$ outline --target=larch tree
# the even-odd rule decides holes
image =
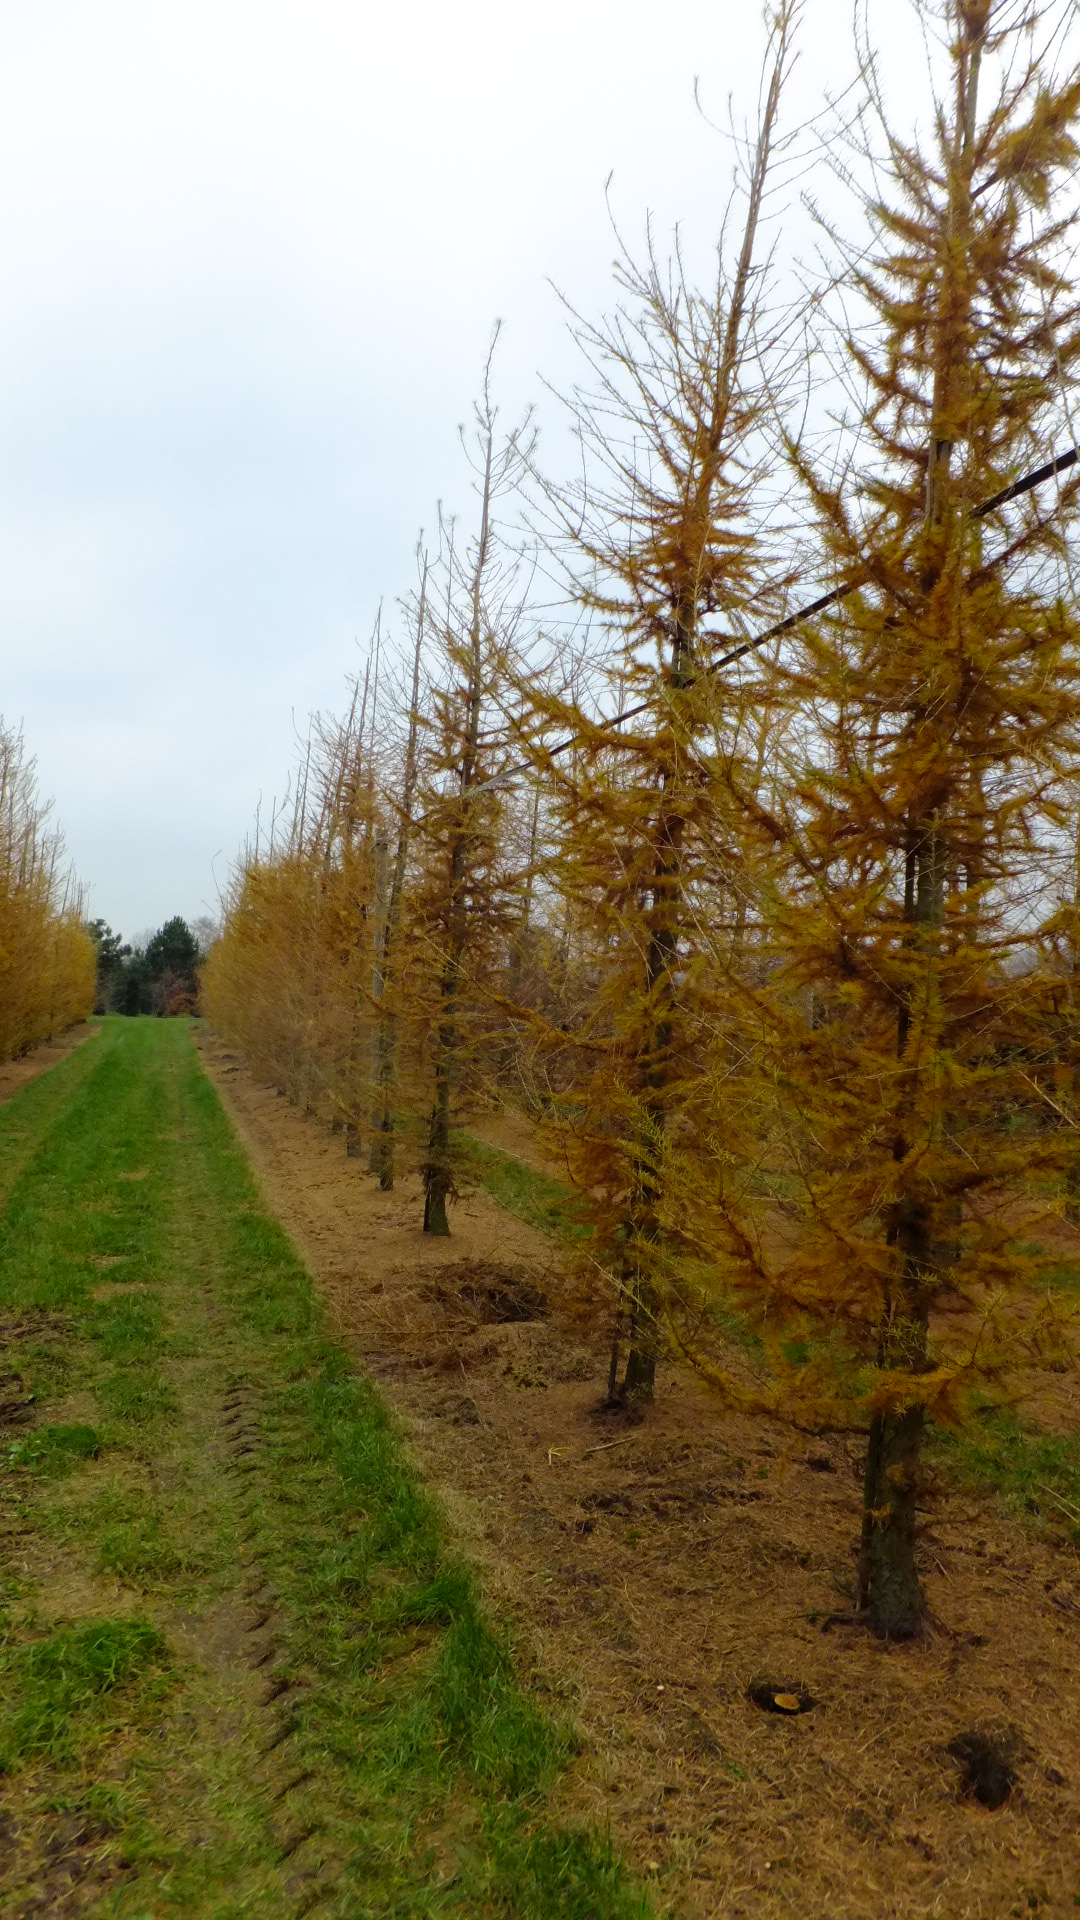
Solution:
[[[89,1015],[94,1003],[96,980],[96,948],[83,919],[81,890],[63,868],[63,841],[49,821],[49,808],[39,797],[33,760],[28,760],[21,735],[7,728],[0,717],[0,1061],[16,1055]]]
[[[626,717],[614,729],[579,702],[549,695],[534,698],[533,729],[550,741],[555,726],[574,734],[573,756],[537,754],[548,791],[556,850],[549,874],[586,956],[588,998],[572,1024],[576,1066],[566,1100],[568,1145],[595,1233],[590,1252],[615,1284],[618,1303],[607,1400],[614,1405],[652,1397],[673,1263],[708,1257],[711,1231],[689,1148],[698,1124],[706,1054],[722,1015],[724,949],[730,950],[732,887],[741,863],[737,814],[716,768],[747,750],[747,711],[741,670],[717,672],[718,634],[739,637],[776,557],[767,535],[767,432],[776,404],[777,336],[766,315],[758,247],[796,10],[783,3],[771,15],[760,124],[750,156],[740,237],[733,260],[721,245],[714,287],[702,293],[691,284],[679,256],[666,268],[650,243],[642,268],[623,251],[616,271],[621,303],[610,323],[575,325],[592,380],[569,403],[583,458],[580,486],[545,493],[556,510],[553,539],[569,561],[573,594],[605,639],[599,687]],[[566,1053],[565,1021],[551,1028],[550,1045]]]
[[[379,820],[371,720],[371,673],[352,687],[350,705],[342,722],[315,717],[291,805],[282,809],[285,824],[279,835],[277,809],[265,848],[260,832],[239,863],[226,901],[222,935],[212,949],[203,974],[203,999],[218,1029],[251,1055],[290,1099],[323,1116],[351,1139],[366,1137],[371,1098],[368,1041],[372,1024],[370,985],[375,857]]]
[[[506,659],[519,638],[524,604],[515,550],[504,541],[498,521],[500,506],[514,497],[532,448],[529,422],[501,435],[490,385],[496,330],[469,446],[478,512],[475,530],[463,544],[454,525],[444,528],[441,614],[432,612],[427,625],[432,647],[431,709],[420,739],[414,831],[417,876],[409,897],[407,930],[411,953],[406,983],[413,1031],[421,1037],[420,1079],[426,1110],[426,1143],[423,1159],[425,1233],[448,1234],[447,1204],[457,1190],[452,1133],[460,1101],[477,1074],[479,1039],[485,1024],[485,989],[505,948],[518,883],[504,870],[501,831],[504,803],[496,783],[505,765]]]
[[[866,211],[871,241],[847,252],[845,290],[857,321],[842,333],[842,356],[864,394],[842,486],[793,449],[839,596],[834,612],[803,629],[792,685],[801,697],[804,759],[787,763],[788,796],[769,807],[748,796],[747,812],[772,850],[767,957],[742,984],[746,1056],[742,1144],[730,1130],[731,1082],[719,1090],[713,1118],[728,1251],[775,1363],[773,1401],[811,1422],[862,1424],[868,1433],[859,1573],[860,1609],[878,1633],[899,1639],[919,1632],[926,1612],[914,1554],[925,1422],[962,1420],[977,1390],[1063,1332],[1031,1297],[1044,1263],[1031,1236],[1065,1138],[1052,1125],[1049,1045],[1062,979],[1048,952],[1058,927],[1080,736],[1080,632],[1063,565],[1076,522],[1080,483],[1013,491],[1052,447],[1080,353],[1080,311],[1070,279],[1060,190],[1076,162],[1080,77],[1056,76],[1037,35],[1055,23],[1035,0],[1017,7],[980,0],[929,0],[917,9],[948,66],[926,145],[886,130]],[[876,74],[868,63],[863,74],[877,110]]]

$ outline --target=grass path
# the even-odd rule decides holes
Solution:
[[[181,1022],[106,1021],[102,1033],[0,1109],[0,1914],[105,1916],[500,1915],[620,1920],[648,1911],[602,1837],[563,1828],[549,1811],[550,1793],[574,1750],[556,1705],[528,1692],[408,1462],[380,1400],[323,1333],[309,1278],[283,1232],[261,1207],[250,1172]]]

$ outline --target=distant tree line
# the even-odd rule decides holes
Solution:
[[[209,921],[198,921],[194,930],[182,916],[174,916],[149,936],[128,944],[100,918],[89,923],[97,954],[96,1014],[115,1013],[131,1016],[147,1014],[165,1017],[197,1012],[200,968],[212,931]]]

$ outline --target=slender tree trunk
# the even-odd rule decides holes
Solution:
[[[654,1395],[658,1356],[658,1327],[652,1288],[636,1273],[628,1284],[632,1302],[630,1311],[628,1353],[622,1381],[616,1393],[616,1401],[621,1404],[652,1399]]]
[[[866,1611],[873,1630],[885,1638],[898,1640],[914,1638],[923,1630],[927,1608],[916,1568],[916,1521],[925,1415],[920,1405],[880,1413],[872,1419],[865,1466],[863,1521],[860,1561],[860,1607]],[[888,1310],[881,1332],[878,1360],[881,1367],[919,1374],[928,1366],[929,1316],[927,1282],[936,1260],[929,1209],[912,1200],[902,1207],[894,1236],[903,1260],[903,1289],[899,1302]]]
[[[530,836],[521,915],[512,940],[510,958],[508,990],[510,1000],[516,1004],[519,998],[531,922],[539,823],[540,789],[537,785],[534,794],[530,825]]]
[[[456,1046],[456,980],[444,980],[444,1005],[447,1015],[440,1027],[438,1036],[433,1104],[429,1128],[425,1182],[424,1234],[447,1237],[450,1231],[446,1204],[455,1192],[450,1154],[451,1075]]]
[[[392,1190],[395,1176],[393,1104],[397,1075],[397,1016],[393,1001],[394,971],[397,959],[397,941],[408,861],[417,775],[420,667],[426,615],[428,564],[426,552],[422,560],[419,601],[417,609],[410,708],[398,839],[384,916],[377,922],[379,950],[377,975],[375,1096],[369,1170],[378,1177],[381,1190]]]
[[[927,1608],[915,1565],[916,1510],[925,1415],[920,1405],[879,1413],[872,1422],[867,1451],[860,1561],[860,1601],[874,1630],[887,1638],[911,1638],[922,1630]],[[939,1207],[909,1197],[901,1202],[888,1236],[901,1254],[901,1294],[889,1306],[880,1335],[879,1365],[918,1374],[928,1367],[929,1299],[936,1275],[949,1255],[947,1233],[959,1224]],[[936,814],[911,823],[906,863],[905,918],[913,928],[912,947],[925,956],[926,972],[920,1021],[913,1020],[911,1005],[902,1006],[898,1021],[898,1056],[902,1068],[909,1046],[924,1046],[937,1019],[935,971],[941,944],[947,863],[947,821]],[[948,529],[947,499],[956,409],[951,387],[959,368],[942,357],[935,371],[924,514],[925,568],[922,585],[928,598],[941,579]],[[960,8],[964,37],[958,73],[957,141],[951,185],[951,241],[961,243],[971,217],[970,176],[975,139],[978,75],[990,8],[975,3]],[[911,1149],[902,1112],[894,1152],[899,1162]],[[925,713],[913,715],[916,734],[926,723]],[[915,1057],[909,1070],[917,1076],[921,1063]]]
[[[385,994],[389,941],[389,893],[390,889],[389,842],[385,833],[376,833],[374,847],[373,912],[375,935],[372,969],[372,1002],[374,1013],[374,1030],[371,1041],[371,1081],[374,1092],[369,1150],[369,1173],[381,1173],[381,1147],[384,1137],[382,1119],[387,1102],[383,1079],[384,1028],[383,1003]]]
[[[465,690],[466,721],[458,785],[458,823],[450,842],[447,880],[447,949],[440,984],[440,1011],[435,1061],[435,1082],[424,1178],[425,1190],[424,1233],[448,1236],[447,1202],[455,1192],[450,1150],[451,1100],[459,1049],[458,1001],[469,933],[468,887],[478,762],[482,683],[482,595],[489,554],[494,442],[493,419],[485,380],[486,447],[481,502],[481,522],[472,577],[467,678]]]
[[[915,1534],[921,1445],[926,1420],[921,1406],[877,1413],[871,1421],[864,1476],[863,1515],[859,1562],[859,1602],[874,1631],[889,1639],[910,1639],[921,1631],[927,1609],[915,1565]],[[924,1372],[928,1366],[929,1289],[943,1254],[928,1207],[912,1196],[901,1201],[887,1237],[901,1255],[901,1284],[898,1299],[888,1302],[879,1336],[878,1365],[891,1371]],[[936,819],[909,836],[905,889],[905,918],[912,926],[912,947],[922,950],[932,970],[943,920],[945,867],[944,844]],[[912,1038],[912,1008],[907,1002],[898,1015],[897,1050],[901,1069]],[[902,1162],[910,1149],[904,1113],[900,1115],[893,1157]],[[923,1007],[920,1028],[931,1009]],[[921,1045],[921,1032],[915,1033],[914,1046]],[[917,1059],[910,1070],[919,1073]]]
[[[910,1639],[922,1630],[927,1609],[915,1565],[915,1536],[921,1445],[926,1421],[921,1406],[875,1414],[871,1424],[865,1468],[858,1597],[874,1631],[889,1639]],[[924,1372],[928,1365],[929,1291],[944,1254],[929,1207],[912,1196],[902,1200],[888,1236],[901,1255],[901,1288],[897,1300],[888,1302],[879,1338],[878,1365],[891,1371]],[[913,945],[924,952],[931,971],[943,922],[945,859],[943,839],[936,820],[910,839],[906,866],[905,917],[913,926]],[[902,1065],[912,1037],[912,1008],[906,1003],[898,1017],[898,1057]],[[902,1114],[893,1153],[898,1162],[905,1158],[910,1146]],[[924,1006],[920,1026],[933,1011]]]
[[[859,1572],[860,1606],[867,1614],[875,1631],[885,1639],[902,1640],[916,1637],[924,1627],[926,1606],[915,1563],[916,1502],[919,1479],[919,1461],[925,1421],[921,1406],[902,1412],[876,1415],[871,1424],[864,1477],[863,1524]]]
[[[613,1396],[616,1403],[653,1398],[660,1341],[660,1301],[644,1260],[637,1255],[635,1245],[653,1248],[661,1236],[662,1175],[657,1164],[666,1123],[666,1095],[672,1076],[671,1052],[676,1014],[673,973],[677,964],[679,920],[682,901],[680,856],[684,825],[676,773],[664,783],[659,823],[659,848],[654,869],[650,931],[646,963],[647,990],[650,1006],[650,1032],[639,1063],[643,1085],[643,1129],[634,1154],[627,1255],[622,1266],[621,1286],[628,1313],[628,1347],[624,1375]],[[679,652],[679,671],[686,672],[685,654]]]
[[[684,728],[692,733],[694,724],[683,699],[698,678],[701,607],[700,561],[713,531],[718,490],[722,487],[732,406],[735,398],[758,227],[780,101],[791,20],[790,9],[781,9],[778,19],[779,39],[755,150],[746,217],[710,399],[709,415],[694,449],[683,504],[683,543],[688,559],[685,571],[671,579],[670,664],[665,692],[676,713],[664,721],[657,743],[663,755],[646,958],[648,1026],[636,1066],[645,1122],[636,1149],[627,1229],[629,1242],[621,1278],[629,1320],[628,1351],[622,1382],[615,1388],[615,1401],[652,1399],[660,1341],[661,1305],[649,1269],[654,1263],[647,1251],[640,1257],[634,1248],[652,1249],[661,1238],[662,1170],[659,1163],[675,1071],[673,1051],[678,1010],[675,978],[684,913],[682,869],[687,803]],[[617,1335],[612,1372],[617,1376]]]
[[[441,1016],[437,1036],[434,1073],[434,1090],[424,1177],[425,1188],[424,1233],[449,1236],[447,1205],[455,1190],[450,1150],[451,1102],[454,1069],[457,1055],[457,1010],[466,934],[464,888],[467,864],[467,848],[464,830],[459,830],[452,843],[450,862],[450,898],[452,903],[448,954],[440,985]]]
[[[1068,987],[1068,1024],[1067,1028],[1068,1056],[1075,1054],[1080,988],[1080,817],[1078,817],[1074,846],[1074,873],[1070,967]],[[1075,1151],[1065,1171],[1065,1216],[1072,1221],[1080,1220],[1080,1153]],[[1080,1098],[1080,1067],[1073,1065],[1071,1072],[1071,1082],[1074,1109]]]

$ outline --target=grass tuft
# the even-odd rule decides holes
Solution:
[[[554,1726],[517,1684],[507,1643],[485,1622],[475,1598],[467,1598],[444,1637],[434,1677],[439,1716],[449,1738],[472,1770],[499,1792],[513,1796],[533,1795],[549,1784],[573,1751],[571,1734]]]
[[[144,1427],[176,1410],[176,1402],[158,1368],[151,1363],[140,1363],[136,1361],[116,1368],[98,1381],[95,1391],[104,1408],[114,1421]]]
[[[156,1506],[132,1500],[114,1492],[96,1504],[97,1557],[100,1570],[114,1575],[125,1584],[144,1592],[152,1591],[173,1579],[183,1568],[182,1558],[170,1537],[164,1516]]]
[[[163,1314],[159,1302],[141,1295],[118,1298],[97,1307],[89,1327],[106,1357],[120,1362],[134,1358],[142,1360],[162,1349]]]
[[[586,1831],[571,1829],[522,1836],[518,1829],[495,1822],[491,1828],[497,1866],[496,1887],[506,1911],[517,1920],[545,1920],[556,1914],[559,1920],[647,1920],[653,1909],[646,1893],[629,1886],[609,1836],[599,1837]]]
[[[10,1445],[7,1450],[9,1468],[16,1470],[22,1469],[45,1478],[60,1478],[85,1459],[98,1457],[102,1447],[101,1435],[91,1426],[77,1424],[69,1425],[55,1424],[42,1426]]]
[[[168,1649],[161,1635],[148,1623],[137,1620],[112,1620],[59,1629],[44,1641],[5,1650],[0,1657],[0,1772],[6,1773],[31,1756],[47,1755],[54,1763],[72,1759],[78,1733],[92,1730],[93,1710],[103,1696],[150,1672],[161,1673],[168,1665]]]

